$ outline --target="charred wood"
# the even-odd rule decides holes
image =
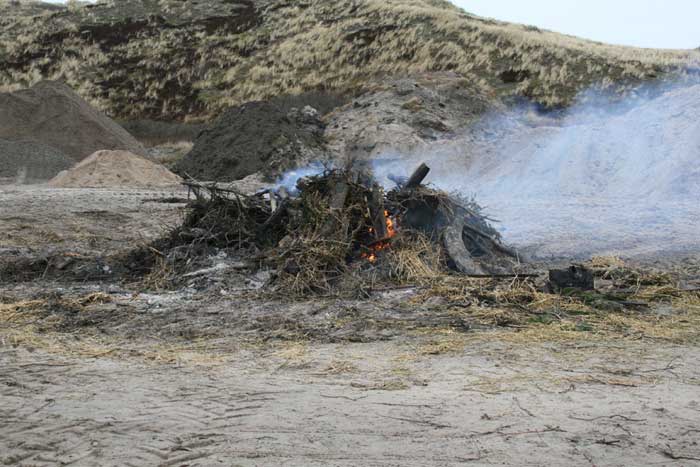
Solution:
[[[465,226],[464,219],[458,218],[444,231],[444,245],[447,253],[453,262],[456,269],[465,274],[470,275],[485,275],[485,272],[479,264],[475,261],[465,245],[463,237],[463,233]]]
[[[380,241],[388,238],[389,234],[387,226],[387,221],[385,213],[384,197],[382,189],[377,185],[375,185],[372,190],[370,198],[368,200],[368,205],[372,222],[374,236],[376,241]]]
[[[422,163],[413,173],[403,187],[405,189],[414,189],[421,185],[427,176],[430,171],[430,169],[426,164]]]
[[[556,291],[560,291],[564,289],[571,288],[587,291],[594,290],[594,278],[593,271],[581,265],[573,265],[565,269],[554,269],[549,271],[549,279],[551,287]]]

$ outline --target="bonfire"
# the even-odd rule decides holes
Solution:
[[[341,290],[362,290],[381,281],[415,281],[446,272],[479,277],[514,275],[523,273],[519,253],[503,244],[498,233],[476,203],[424,185],[423,181],[431,170],[423,163],[406,179],[397,179],[396,187],[386,192],[374,179],[370,172],[362,169],[326,169],[321,174],[300,179],[292,196],[284,189],[268,189],[250,196],[228,187],[191,180],[184,182],[195,196],[189,214],[182,225],[150,248],[162,262],[164,257],[173,270],[182,272],[216,250],[231,250],[254,260],[256,266],[274,271],[272,283],[276,289],[294,293],[332,293]]]

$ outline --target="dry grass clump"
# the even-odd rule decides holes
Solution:
[[[0,345],[18,346],[41,349],[51,353],[81,357],[97,358],[102,357],[139,357],[148,362],[191,365],[205,365],[209,366],[223,363],[228,357],[220,352],[209,340],[196,340],[185,343],[166,343],[147,340],[137,345],[124,346],[124,342],[115,336],[90,327],[84,329],[82,319],[89,321],[91,312],[101,312],[97,306],[114,302],[112,297],[99,291],[90,294],[74,296],[50,296],[33,300],[24,300],[16,301],[6,297],[0,305]],[[80,337],[76,339],[76,330]]]
[[[10,301],[9,303],[0,303],[0,322],[13,323],[22,323],[36,320],[39,317],[56,312],[79,312],[91,305],[96,305],[109,303],[113,301],[112,297],[106,294],[99,292],[95,292],[87,295],[76,297],[50,296],[46,298],[31,300]]]
[[[630,309],[619,311],[610,311],[581,308],[580,312],[572,314],[561,313],[544,320],[530,319],[526,326],[518,327],[517,332],[500,331],[491,337],[520,343],[541,342],[598,341],[614,338],[618,339],[651,340],[682,344],[700,342],[700,296],[690,294],[668,305],[667,312],[651,309],[647,311]]]
[[[43,309],[47,302],[43,300],[28,300],[26,301],[20,301],[12,303],[4,303],[0,304],[0,321],[7,323],[15,323],[19,321],[24,321],[28,320],[32,312]]]
[[[435,277],[443,273],[446,268],[445,252],[442,248],[426,235],[420,232],[409,232],[401,232],[393,242],[392,248],[386,251],[383,259],[389,270],[388,277],[399,283],[424,284],[430,283]]]
[[[342,360],[333,360],[322,370],[321,374],[326,375],[339,375],[344,374],[355,373],[359,370],[357,366],[351,362]]]
[[[504,327],[510,330],[497,333],[499,339],[527,342],[536,341],[566,341],[607,339],[611,338],[654,339],[679,343],[700,341],[700,292],[682,290],[665,274],[630,267],[619,261],[614,261],[613,273],[607,270],[611,263],[596,259],[591,263],[601,267],[597,272],[598,277],[616,277],[615,285],[591,291],[570,291],[566,294],[550,293],[533,279],[476,279],[450,275],[439,275],[410,300],[416,307],[432,298],[442,299],[443,306],[456,312],[467,321],[488,327]]]
[[[656,286],[661,288],[666,287],[674,287],[675,283],[673,277],[669,272],[648,270],[642,270],[630,267],[622,260],[616,257],[595,257],[590,262],[590,266],[596,274],[597,278],[611,282],[614,287],[633,287],[638,289],[643,286]]]
[[[153,255],[153,262],[150,266],[149,272],[142,278],[141,283],[144,288],[156,291],[161,291],[169,289],[171,285],[178,277],[178,273],[176,268],[172,261],[169,261],[162,253],[150,251]]]
[[[291,240],[289,244],[284,246],[278,257],[273,260],[278,266],[279,275],[276,283],[281,290],[288,291],[294,296],[304,296],[310,294],[331,294],[334,289],[334,284],[350,270],[346,259],[351,248],[351,242],[347,241],[330,239],[323,237],[316,231]]]
[[[12,90],[45,79],[63,79],[94,104],[113,115],[124,117],[171,119],[211,118],[226,107],[281,94],[297,94],[307,91],[358,92],[386,76],[445,71],[457,73],[490,95],[522,95],[548,106],[568,105],[580,91],[593,87],[628,89],[669,72],[679,72],[700,62],[700,52],[645,49],[607,45],[519,25],[490,20],[470,15],[446,2],[430,0],[313,0],[303,3],[281,0],[259,6],[258,10],[237,7],[236,3],[219,0],[195,4],[170,1],[125,1],[35,16],[26,11],[0,18],[0,90]],[[148,17],[163,17],[171,28],[148,22]]]
[[[430,339],[426,342],[421,343],[416,350],[416,354],[425,356],[429,355],[433,356],[438,355],[459,353],[463,351],[467,342],[463,335],[455,333],[450,333],[437,338]]]
[[[91,335],[81,334],[80,339],[76,339],[74,334],[69,334],[49,331],[45,328],[29,323],[0,331],[0,344],[15,347],[19,346],[31,349],[40,349],[49,353],[82,358],[100,358],[104,357],[119,358],[138,358],[146,362],[158,364],[172,364],[192,366],[214,366],[223,364],[230,359],[230,354],[222,353],[217,348],[206,342],[195,342],[184,344],[170,344],[151,342],[141,345],[133,345],[125,346],[124,342],[115,337],[103,335]]]

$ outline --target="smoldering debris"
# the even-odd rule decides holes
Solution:
[[[456,271],[469,276],[519,275],[525,268],[516,251],[506,246],[476,203],[428,187],[422,184],[430,169],[422,164],[406,182],[385,193],[369,172],[359,169],[326,169],[320,174],[301,178],[296,185],[298,196],[292,196],[283,186],[249,195],[215,184],[190,180],[185,183],[196,196],[185,222],[167,237],[131,258],[136,268],[146,272],[167,266],[171,271],[189,271],[214,250],[245,252],[253,269],[268,269],[273,272],[271,284],[274,288],[297,294],[316,293],[328,294],[343,291],[362,291],[381,281],[399,281],[427,279],[440,272]]]

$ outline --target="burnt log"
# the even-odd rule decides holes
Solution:
[[[283,216],[286,213],[287,207],[289,203],[288,199],[283,199],[281,202],[272,213],[270,217],[262,224],[260,228],[260,232],[265,232],[269,228],[276,224]]]
[[[578,289],[588,291],[594,289],[594,280],[593,271],[581,265],[573,265],[565,269],[554,269],[549,271],[549,281],[551,288],[555,291],[561,291],[565,289]]]
[[[382,189],[376,184],[372,189],[370,198],[368,200],[368,206],[373,229],[374,236],[376,241],[381,241],[386,239],[389,235],[387,225],[387,221],[385,213],[384,198]]]
[[[490,249],[489,253],[495,256],[495,252],[499,252],[507,256],[509,256],[515,259],[519,258],[519,254],[516,250],[505,245],[480,229],[465,222],[465,231],[470,237],[469,233],[474,234],[482,239],[481,244],[487,243]]]
[[[464,243],[463,234],[465,226],[465,221],[461,218],[457,218],[452,224],[445,229],[444,234],[444,243],[446,251],[453,263],[456,269],[465,274],[470,275],[483,275],[486,273],[479,264],[475,261]]]
[[[403,188],[408,190],[418,188],[427,176],[430,171],[430,169],[426,164],[422,163],[413,173],[405,184]]]

